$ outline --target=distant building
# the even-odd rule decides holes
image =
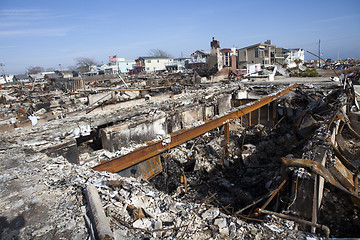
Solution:
[[[220,60],[220,45],[219,41],[214,39],[214,37],[213,37],[211,42],[210,43],[211,48],[210,53],[208,60],[208,69],[213,69],[211,68],[217,67],[218,70],[221,70],[222,68]]]
[[[207,65],[208,59],[210,55],[210,51],[198,50],[195,51],[195,52],[191,54],[191,57],[186,66],[187,69],[203,69],[207,68]]]
[[[201,63],[199,62],[206,63],[210,54],[210,51],[198,50],[195,51],[195,52],[191,54],[191,62],[196,63]]]
[[[61,78],[71,78],[75,75],[73,75],[73,71],[67,70],[62,70],[60,71],[55,71],[56,74]]]
[[[14,75],[1,75],[0,78],[0,84],[3,84],[9,82],[13,82]]]
[[[166,70],[169,71],[181,72],[186,70],[188,66],[188,65],[191,60],[190,58],[174,58],[173,61],[170,62],[165,64]]]
[[[115,61],[112,61],[107,64],[101,66],[100,69],[104,71],[106,75],[107,74],[126,73],[130,72],[133,68],[133,65],[136,63],[135,60],[127,60],[124,58],[116,58]]]
[[[277,64],[282,65],[286,64],[289,66],[296,66],[295,60],[298,59],[304,61],[304,49],[287,49],[279,47],[273,46],[271,42],[272,41],[268,40],[264,43],[260,43],[243,48],[238,49],[238,68],[246,68],[247,64],[251,64],[272,65]]]
[[[31,78],[37,81],[40,81],[44,79],[44,75],[41,73],[36,73],[34,74],[28,74],[32,77]]]
[[[285,63],[287,64],[289,68],[292,68],[297,66],[296,62],[299,61],[301,61],[303,64],[305,60],[304,49],[296,48],[294,49],[288,49],[289,53],[289,55],[287,59],[285,59]]]
[[[219,62],[220,70],[225,67],[231,67],[233,71],[237,69],[237,52],[235,47],[232,48],[225,48],[220,50]]]
[[[17,74],[19,75],[14,75],[13,81],[16,82],[31,82],[33,79],[27,74]]]
[[[232,71],[237,69],[237,51],[235,47],[231,48],[226,48],[220,49],[220,45],[219,41],[214,39],[214,36],[210,44],[211,48],[210,53],[208,60],[208,68],[209,70],[213,68],[213,67],[217,67],[218,71],[222,70],[225,67],[231,67]]]
[[[174,60],[168,57],[140,57],[134,61],[136,62],[133,66],[134,71],[137,72],[145,71],[146,72],[150,72],[165,71],[166,69],[166,65],[172,63],[173,61]]]
[[[261,43],[249,46],[244,48],[238,49],[238,62],[239,68],[246,68],[247,64],[258,64],[265,65],[274,64],[275,62],[275,52],[276,46],[272,45],[270,41],[265,42],[267,43],[261,44]]]

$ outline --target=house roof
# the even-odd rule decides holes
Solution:
[[[205,55],[209,55],[210,53],[210,51],[201,50],[197,50],[190,55],[193,55],[197,53],[197,52],[201,53]]]
[[[31,79],[31,77],[29,75],[25,74],[20,74],[13,76],[17,79]]]
[[[251,48],[257,47],[261,45],[267,46],[276,47],[275,45],[262,43],[259,43],[252,45],[242,48],[239,49],[239,50]]]
[[[55,73],[48,73],[50,74],[45,74],[46,77],[51,78],[59,78],[59,75]]]
[[[174,60],[183,60],[192,59],[190,58],[181,57],[179,58],[174,58]]]
[[[221,52],[230,52],[232,50],[229,48],[224,48],[219,51]]]
[[[140,60],[140,58],[145,59],[170,59],[170,57],[162,57],[164,56],[156,57],[149,56],[147,57],[139,57]]]

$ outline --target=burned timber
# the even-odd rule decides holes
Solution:
[[[253,239],[359,237],[360,232],[358,180],[360,161],[360,134],[358,93],[359,72],[343,73],[336,82],[329,77],[309,79],[279,78],[274,81],[245,80],[227,75],[220,81],[189,74],[145,75],[115,77],[110,81],[88,81],[78,80],[60,86],[49,83],[38,83],[31,86],[15,84],[11,86],[4,85],[0,95],[4,120],[1,125],[0,167],[1,171],[1,194],[0,201],[1,237],[5,239],[85,239],[94,237],[102,239]],[[11,124],[11,116],[20,120]],[[28,119],[29,115],[38,117]]]

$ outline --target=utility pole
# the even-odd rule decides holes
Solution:
[[[5,76],[4,67],[5,65],[2,63],[0,63],[0,65],[2,68],[4,79],[7,84],[6,74]]]
[[[321,59],[320,54],[320,38],[319,40],[319,47],[318,51],[319,61],[319,69],[320,67],[320,63]]]

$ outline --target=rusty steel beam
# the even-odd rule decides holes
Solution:
[[[168,150],[185,142],[223,125],[233,120],[260,108],[265,105],[274,101],[287,93],[297,85],[295,83],[284,90],[270,95],[248,104],[241,107],[237,110],[221,117],[207,121],[203,124],[199,126],[188,129],[183,129],[170,134],[170,138],[163,140],[148,143],[148,145],[137,149],[130,153],[113,159],[105,163],[96,166],[92,169],[100,171],[117,172],[134,165]]]

